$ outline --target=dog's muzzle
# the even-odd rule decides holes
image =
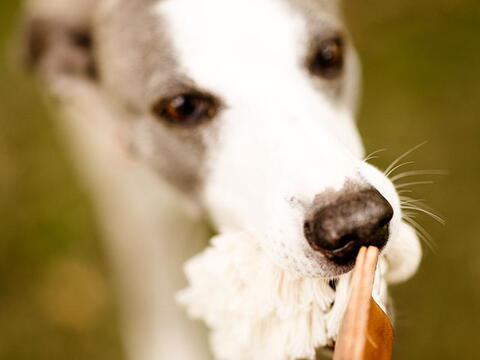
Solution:
[[[353,264],[360,248],[364,246],[375,246],[380,249],[384,247],[388,239],[389,233],[389,224],[393,216],[393,209],[387,200],[373,187],[351,191],[341,191],[336,194],[317,195],[314,204],[313,209],[304,224],[304,232],[306,238],[313,249],[320,252],[328,259],[339,265],[348,265]]]

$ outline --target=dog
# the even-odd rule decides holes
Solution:
[[[417,269],[422,252],[414,230],[403,221],[399,197],[394,186],[384,173],[367,163],[355,121],[360,72],[359,60],[335,0],[35,0],[27,2],[24,53],[27,64],[39,74],[62,114],[59,126],[92,195],[120,293],[127,352],[130,359],[153,360],[175,357],[183,360],[211,358],[202,325],[188,320],[172,296],[186,284],[181,270],[186,260],[206,247],[212,234],[247,234],[253,245],[271,265],[296,278],[325,280],[335,297],[336,281],[351,271],[360,246],[379,246],[386,269],[381,279],[391,284],[408,279]],[[231,351],[230,359],[259,358],[256,354],[242,354]],[[334,346],[335,332],[320,347]],[[334,319],[337,326],[341,314]]]

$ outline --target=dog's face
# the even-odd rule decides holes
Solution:
[[[383,174],[363,161],[364,154],[354,120],[355,105],[359,72],[355,51],[339,16],[336,0],[102,0],[93,27],[94,51],[89,55],[96,68],[95,82],[117,103],[131,130],[130,134],[135,150],[167,180],[200,204],[220,231],[246,231],[255,235],[265,252],[278,264],[306,276],[334,277],[351,269],[358,248],[363,245],[385,246],[388,241],[404,241],[403,236],[414,237],[402,222],[398,197],[392,184]]]

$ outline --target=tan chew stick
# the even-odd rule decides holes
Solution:
[[[393,327],[388,317],[372,298],[372,291],[376,266],[378,261],[379,251],[376,247],[370,247],[368,248],[362,247],[359,252],[351,281],[351,292],[349,302],[343,319],[334,354],[334,360],[390,360],[392,356],[393,336]]]

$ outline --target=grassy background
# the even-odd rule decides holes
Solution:
[[[396,359],[478,359],[477,331],[480,326],[480,229],[477,223],[476,207],[479,200],[480,166],[480,123],[477,119],[480,108],[480,7],[476,0],[419,0],[414,2],[398,0],[345,0],[346,15],[362,59],[364,71],[364,93],[359,125],[368,151],[388,148],[375,163],[385,168],[397,155],[428,139],[427,144],[412,155],[414,169],[447,169],[450,175],[434,178],[436,184],[415,188],[415,197],[426,199],[448,221],[444,227],[426,217],[419,219],[435,240],[434,250],[426,248],[422,269],[412,281],[394,288],[397,312]],[[0,2],[0,360],[123,359],[123,353],[119,338],[114,296],[87,195],[77,182],[68,159],[59,143],[51,120],[42,104],[41,93],[31,81],[8,67],[7,48],[18,20],[20,1],[4,0]],[[432,180],[432,175],[411,180]]]

